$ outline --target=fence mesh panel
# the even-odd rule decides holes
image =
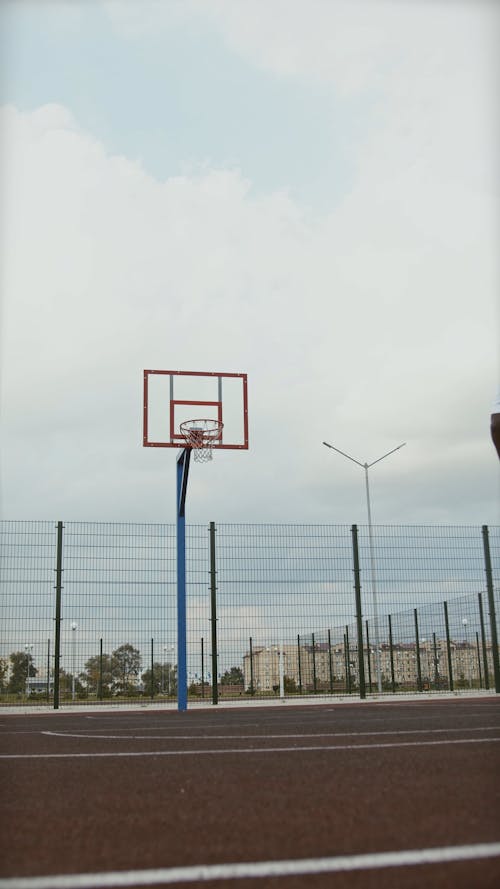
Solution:
[[[349,526],[225,524],[186,527],[187,605],[187,664],[190,701],[240,698],[361,693],[364,673],[367,694],[496,688],[491,603],[499,613],[500,579],[500,528],[487,528],[492,572],[489,590],[485,560],[484,529],[476,527],[404,526],[359,527],[357,531],[362,614],[356,615],[353,529]],[[176,529],[174,525],[72,522],[63,525],[60,628],[59,693],[61,702],[151,702],[174,705],[177,693],[177,614]],[[0,582],[0,691],[2,703],[53,702],[56,658],[56,606],[57,522],[0,522],[1,569]],[[357,617],[363,630],[361,648]]]
[[[353,592],[352,549],[349,527],[344,526],[274,525],[218,525],[217,533],[218,636],[222,677],[237,666],[243,673],[243,690],[255,694],[276,694],[280,685],[280,665],[282,661],[282,681],[288,693],[313,688],[312,654],[313,634],[319,639],[335,626],[353,620],[355,615]],[[228,695],[234,683],[227,678],[227,687],[221,690]]]
[[[0,526],[0,615],[2,628],[0,642],[0,671],[1,691],[4,696],[8,687],[14,698],[26,698],[37,679],[43,694],[47,697],[47,670],[53,654],[55,561],[56,530],[54,522],[36,521],[1,521]],[[45,681],[45,689],[39,681]]]

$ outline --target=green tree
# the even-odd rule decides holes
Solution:
[[[109,654],[103,653],[101,662],[101,656],[97,655],[93,656],[86,661],[84,672],[81,673],[79,678],[86,687],[88,694],[102,695],[104,697],[110,697],[113,680],[112,659]],[[101,674],[101,664],[102,662],[102,677]]]
[[[298,689],[297,683],[294,678],[287,675],[285,675],[283,681],[284,690],[285,694],[293,694],[297,693]]]
[[[4,658],[0,656],[0,690],[1,692],[5,691],[7,683],[8,661]]]
[[[233,666],[221,676],[221,685],[243,685],[244,681],[243,673],[240,667]]]
[[[113,651],[111,659],[111,670],[113,678],[113,691],[118,694],[129,695],[133,694],[137,692],[137,678],[139,674],[141,665],[141,656],[139,651],[130,644],[126,643]]]
[[[165,663],[153,662],[153,694],[161,694],[173,696],[177,695],[177,667],[167,662]],[[144,694],[151,695],[151,668],[142,673],[142,679],[144,686]]]
[[[144,693],[147,695],[158,694],[162,692],[163,688],[163,681],[165,672],[164,667],[161,663],[155,662],[153,664],[153,670],[149,669],[142,673],[142,679],[144,686]]]
[[[59,689],[61,697],[72,697],[73,687],[73,674],[64,670],[63,668],[60,668],[59,673]],[[86,689],[82,683],[80,677],[75,676],[75,695],[80,698],[86,696]]]
[[[164,693],[170,696],[177,696],[177,665],[166,663],[164,671]]]
[[[10,678],[7,687],[7,692],[13,694],[26,692],[28,675],[33,678],[38,674],[38,670],[34,667],[32,655],[28,652],[18,651],[10,654],[9,659],[11,663],[11,669]]]

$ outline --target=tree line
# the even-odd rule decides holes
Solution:
[[[177,696],[177,665],[170,662],[155,662],[145,670],[141,671],[142,659],[140,651],[129,643],[125,643],[110,653],[104,653],[91,656],[85,663],[84,670],[74,675],[60,666],[59,673],[59,683],[60,693],[64,696],[71,694],[74,688],[76,697],[81,698],[91,697],[108,698],[118,696],[130,697],[142,694],[149,696],[162,695]],[[46,684],[43,690],[38,683],[36,688],[29,689],[29,682],[40,674],[34,663],[32,653],[25,651],[14,651],[6,658],[0,657],[0,694],[15,695],[27,694],[47,693]],[[232,667],[221,676],[219,681],[223,685],[243,685],[243,673],[240,667]],[[197,693],[200,681],[191,682],[190,693]]]
[[[76,696],[80,698],[91,696],[105,697],[122,696],[135,696],[139,693],[152,695],[159,694],[177,695],[177,666],[169,662],[162,663],[154,662],[147,670],[141,671],[142,658],[138,649],[128,643],[120,646],[111,653],[104,653],[92,656],[85,662],[84,670],[74,675],[61,667],[59,671],[59,684],[62,695],[69,694],[74,686]],[[6,658],[0,658],[0,693],[14,695],[26,693],[29,687],[29,680],[35,679],[40,673],[34,664],[32,654],[25,651],[14,651]]]

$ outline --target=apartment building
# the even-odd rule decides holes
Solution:
[[[277,644],[257,647],[243,656],[243,670],[245,691],[252,687],[256,693],[275,692],[280,688],[280,673],[289,691],[296,689],[304,692],[352,689],[359,683],[358,647],[344,637],[343,642],[306,644]],[[450,662],[454,682],[475,687],[485,684],[483,648],[465,641],[451,641],[449,655],[446,640],[433,638],[420,640],[418,655],[415,642],[390,644],[384,641],[380,646],[380,670],[384,686],[391,687],[393,683],[399,687],[418,687],[419,681],[423,688],[449,684]],[[364,649],[365,682],[377,683],[377,661],[375,649]],[[493,674],[492,646],[488,641],[486,645],[487,663],[490,679]]]

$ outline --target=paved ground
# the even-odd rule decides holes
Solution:
[[[464,700],[259,708],[100,713],[57,713],[0,716],[0,763],[1,775],[0,888],[47,889],[100,886],[205,886],[209,889],[285,889],[337,887],[348,889],[407,889],[425,886],[429,889],[496,889],[500,884],[500,699],[493,697]]]

